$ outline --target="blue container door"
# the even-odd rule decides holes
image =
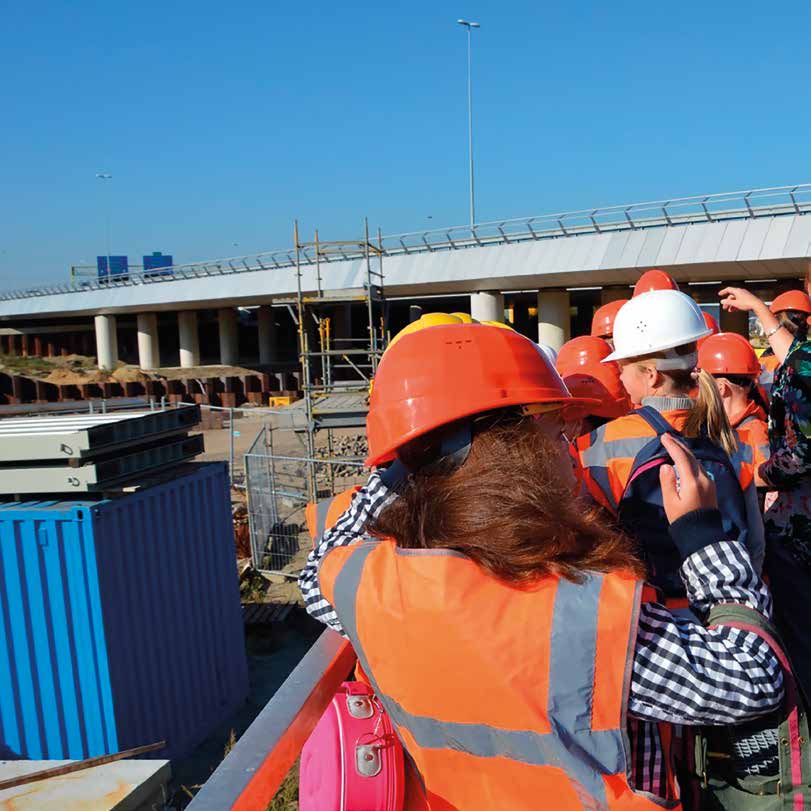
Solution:
[[[81,507],[66,511],[53,504],[35,509],[3,505],[0,515],[0,714],[2,756],[35,759],[80,759],[118,751],[118,747],[97,572],[94,540],[89,511]]]

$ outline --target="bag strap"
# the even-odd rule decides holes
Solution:
[[[634,413],[641,417],[656,433],[658,437],[669,433],[680,437],[680,432],[676,429],[654,408],[650,406],[643,406],[634,412]]]
[[[756,634],[770,647],[780,663],[783,670],[787,718],[779,725],[778,742],[780,769],[780,792],[786,794],[811,784],[811,753],[809,749],[809,728],[803,697],[796,681],[790,660],[774,626],[756,610],[742,604],[717,604],[710,610],[707,623],[709,628],[721,626],[733,627]]]
[[[679,434],[660,414],[657,410],[649,406],[643,406],[635,411],[656,433],[657,438],[668,432]],[[634,481],[648,470],[659,467],[667,462],[669,457],[665,455],[656,457],[638,465],[635,458],[631,472],[619,500],[620,503]]]

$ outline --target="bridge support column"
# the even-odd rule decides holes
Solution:
[[[476,292],[471,294],[471,317],[479,321],[489,320],[504,323],[504,301],[503,294],[499,292]]]
[[[737,311],[727,312],[722,308],[720,309],[719,326],[722,332],[732,332],[740,334],[749,339],[749,313]]]
[[[113,370],[118,362],[118,350],[116,320],[115,315],[96,315],[95,320],[96,348],[97,365],[101,369]]]
[[[200,354],[197,311],[180,311],[178,315],[179,343],[180,367],[185,368],[200,366]]]
[[[160,367],[160,357],[158,335],[158,321],[156,313],[138,313],[137,318],[137,331],[139,366],[143,369],[154,369]]]
[[[565,291],[549,291],[545,290],[538,293],[538,342],[549,346],[558,351],[570,337],[570,294]]]
[[[601,290],[601,306],[611,302],[630,298],[632,294],[632,290],[627,286],[625,287],[603,287]]]
[[[229,366],[235,366],[238,362],[238,334],[237,311],[233,308],[223,308],[218,311],[219,329],[220,361],[222,365]]]
[[[277,360],[277,336],[276,325],[272,305],[263,305],[258,308],[257,314],[259,361],[261,365],[270,365]]]

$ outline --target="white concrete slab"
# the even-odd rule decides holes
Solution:
[[[144,811],[161,796],[161,792],[171,777],[171,769],[168,760],[122,760],[100,766],[7,789],[0,791],[0,809],[18,811]],[[71,763],[74,761],[0,761],[0,781],[35,772]]]

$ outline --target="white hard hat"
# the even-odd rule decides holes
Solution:
[[[655,290],[634,297],[620,309],[615,319],[613,332],[614,352],[605,358],[603,362],[623,360],[661,352],[693,343],[711,333],[697,304],[688,295],[676,290]],[[683,356],[680,360],[674,355],[671,362],[656,363],[658,368],[689,368],[691,356]]]

